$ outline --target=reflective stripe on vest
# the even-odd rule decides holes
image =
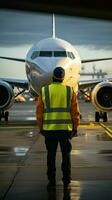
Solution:
[[[42,88],[42,97],[44,104],[44,109],[43,126],[43,130],[72,130],[72,124],[71,120],[70,109],[72,94],[72,90],[70,87],[62,85],[63,84],[56,83],[55,85],[54,83],[50,85]]]

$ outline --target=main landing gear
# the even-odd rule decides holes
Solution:
[[[101,120],[99,119],[103,119],[103,122],[107,122],[108,118],[107,116],[107,112],[95,112],[95,121],[98,122]]]
[[[9,114],[9,112],[7,111],[3,112],[5,111],[0,111],[0,122],[3,117],[7,123],[8,122]]]

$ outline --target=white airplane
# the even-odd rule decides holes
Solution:
[[[103,79],[92,80],[88,81],[79,81],[80,73],[81,63],[93,62],[94,61],[108,60],[112,58],[108,58],[81,60],[75,48],[71,44],[66,41],[59,38],[55,37],[55,18],[53,14],[53,24],[52,37],[45,39],[41,40],[30,49],[25,59],[14,58],[4,57],[0,57],[1,59],[5,59],[22,62],[25,62],[27,81],[22,80],[8,79],[0,79],[0,121],[3,117],[7,122],[8,120],[9,113],[7,110],[13,105],[15,97],[14,90],[15,85],[17,87],[23,88],[23,91],[21,93],[26,89],[29,89],[30,94],[38,96],[40,92],[41,87],[52,82],[52,74],[54,69],[59,66],[63,67],[65,71],[65,75],[64,84],[72,87],[77,94],[79,89],[80,90],[85,88],[92,87],[92,92],[91,96],[92,102],[95,107],[98,111],[95,114],[95,121],[99,121],[101,117],[105,121],[107,121],[107,112],[112,110],[112,78],[107,80]]]

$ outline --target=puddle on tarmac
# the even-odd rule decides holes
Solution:
[[[30,147],[20,147],[22,146],[18,147],[8,147],[2,146],[4,147],[0,147],[0,164],[6,163],[10,164],[8,163],[17,163],[21,162],[22,159],[26,156],[28,152]]]
[[[25,156],[29,150],[29,147],[16,147],[12,148],[12,147],[3,146],[1,147],[0,148],[0,156],[3,156],[1,157],[6,156],[10,156],[8,155],[15,156]]]
[[[13,149],[16,156],[25,156],[29,150],[29,148],[27,147],[14,147],[14,149]]]
[[[27,133],[27,137],[33,137],[34,135],[35,134],[31,131]]]
[[[30,130],[23,130],[25,131],[21,130],[23,131],[20,130],[16,132],[17,136],[19,136],[23,137],[24,136],[28,138],[35,138],[38,134],[38,130],[36,129],[37,130],[32,129]]]

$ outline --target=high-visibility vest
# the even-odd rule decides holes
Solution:
[[[73,92],[72,88],[68,86],[62,85],[62,83],[51,83],[53,84],[43,87],[42,88],[42,98],[44,105],[43,123],[43,130],[47,131],[52,130],[66,130],[71,131],[72,129],[72,124],[70,111],[71,103],[72,96]]]

